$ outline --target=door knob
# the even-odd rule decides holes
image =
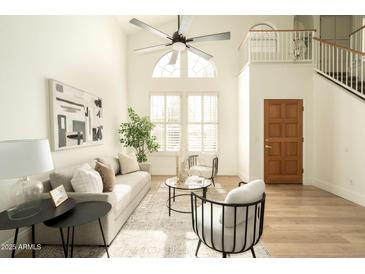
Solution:
[[[265,145],[265,148],[270,149],[273,147],[269,145]]]

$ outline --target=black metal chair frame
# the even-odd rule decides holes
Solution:
[[[215,185],[214,177],[216,177],[218,172],[218,157],[214,157],[212,161],[212,173],[210,178],[209,178],[212,182],[215,187]],[[199,155],[190,155],[188,158],[188,164],[189,170],[192,166],[196,166],[198,165],[198,161]]]
[[[211,249],[222,253],[222,257],[226,258],[228,254],[236,254],[251,250],[252,256],[256,258],[254,247],[259,241],[262,235],[264,222],[265,200],[266,195],[263,193],[262,199],[252,203],[244,204],[229,204],[222,202],[213,201],[200,196],[192,192],[191,195],[192,223],[193,230],[199,239],[195,254],[197,257],[200,246],[202,242]],[[233,247],[231,251],[224,250],[224,246],[225,220],[224,212],[227,207],[233,208],[234,212],[234,222]],[[218,249],[214,244],[213,237],[213,205],[222,206],[222,235],[221,239],[222,243],[222,250]],[[242,208],[246,214],[246,220],[244,221],[245,231],[243,248],[236,252],[237,218],[237,208]],[[248,213],[250,207],[255,207],[253,239],[251,245],[247,245],[247,229],[249,220]],[[210,218],[211,216],[210,225],[210,238],[211,245],[207,243],[204,231],[204,210],[210,210]],[[199,235],[197,217],[198,203],[201,204],[202,224],[201,231],[201,235]],[[260,222],[258,231],[256,228],[258,218]],[[246,183],[244,182],[240,182],[239,186]],[[259,237],[256,240],[257,232]]]

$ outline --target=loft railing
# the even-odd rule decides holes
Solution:
[[[254,63],[263,62],[267,63],[274,62],[312,62],[312,41],[315,31],[314,29],[307,29],[305,30],[250,30],[246,37],[239,47],[239,51],[241,56],[241,63],[242,67],[248,63]]]
[[[313,37],[314,45],[313,53],[314,57],[314,66],[316,71],[342,86],[343,86],[365,100],[364,71],[364,67],[365,53],[360,51],[342,46],[326,40],[321,39]]]
[[[355,50],[364,52],[365,50],[365,26],[363,26],[359,28],[351,33],[350,34],[349,36],[350,40],[350,48]]]

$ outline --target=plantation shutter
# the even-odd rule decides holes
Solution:
[[[201,96],[193,95],[188,97],[188,150],[197,152],[201,151],[208,152],[213,152],[217,150],[218,128],[218,99],[216,95],[207,95]]]
[[[150,116],[151,120],[155,125],[152,135],[156,136],[158,142],[160,146],[159,151],[180,151],[181,131],[181,117],[180,100],[180,96],[171,95],[152,95],[150,98]]]
[[[180,104],[180,96],[166,96],[166,151],[180,151],[181,128],[180,123],[181,119]]]

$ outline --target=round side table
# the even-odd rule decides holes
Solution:
[[[85,202],[77,203],[75,207],[66,214],[54,219],[49,220],[43,223],[50,227],[57,228],[59,229],[63,247],[65,257],[67,258],[69,253],[69,244],[70,228],[72,228],[71,235],[71,240],[70,257],[73,257],[74,240],[75,228],[76,226],[92,222],[98,220],[101,233],[105,248],[108,258],[110,258],[105,238],[103,229],[100,218],[104,216],[111,210],[111,206],[108,202],[100,201],[91,201]],[[67,228],[67,239],[66,244],[63,232],[63,228]]]
[[[169,196],[166,202],[166,205],[168,209],[169,216],[171,216],[171,211],[176,211],[174,212],[188,214],[193,213],[190,211],[185,211],[176,209],[172,207],[171,201],[174,202],[176,197],[187,196],[191,197],[189,192],[189,194],[185,193],[176,195],[176,190],[180,190],[193,192],[194,191],[203,190],[203,197],[206,198],[207,188],[212,184],[212,180],[201,177],[188,176],[184,182],[179,183],[177,177],[171,177],[166,179],[165,184],[168,188],[169,192]]]
[[[28,218],[20,219],[9,219],[7,211],[0,212],[0,230],[6,230],[15,229],[15,233],[14,240],[12,247],[12,259],[15,255],[19,228],[24,227],[31,226],[32,230],[32,244],[35,245],[35,225],[57,217],[61,216],[75,207],[76,204],[74,200],[69,198],[63,203],[59,206],[55,207],[51,199],[43,199],[40,206],[41,208],[40,212]],[[32,257],[35,258],[35,250],[36,249],[32,248]]]

